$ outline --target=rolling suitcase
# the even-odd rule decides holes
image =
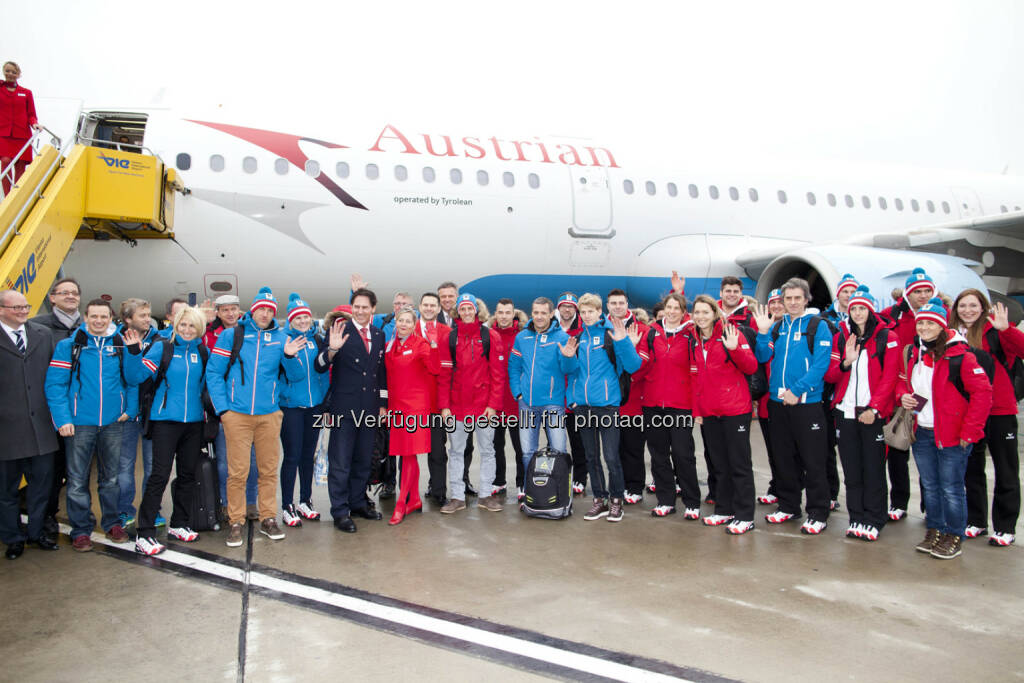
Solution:
[[[219,485],[216,459],[204,456],[199,458],[195,476],[195,483],[190,486],[191,491],[182,492],[184,497],[188,502],[190,528],[195,531],[220,530],[220,525],[218,499],[219,493]],[[172,481],[172,496],[177,497],[178,478]]]
[[[524,480],[524,499],[521,510],[528,516],[549,519],[564,519],[572,515],[572,487],[571,483],[572,461],[569,454],[548,448],[542,448],[535,453],[528,466]]]

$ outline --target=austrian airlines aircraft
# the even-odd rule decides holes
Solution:
[[[687,275],[687,294],[716,293],[721,276],[737,275],[761,298],[792,275],[809,279],[817,306],[827,305],[842,274],[851,272],[884,301],[914,267],[923,265],[945,292],[986,285],[995,296],[1024,294],[1024,180],[1014,176],[966,175],[891,168],[769,168],[696,162],[666,148],[642,151],[593,141],[532,136],[496,138],[484,125],[467,131],[428,130],[382,120],[370,126],[339,125],[328,135],[305,130],[301,118],[254,127],[170,110],[86,110],[79,116],[79,135],[145,146],[177,168],[191,193],[176,200],[175,240],[143,240],[134,249],[125,243],[77,241],[63,271],[80,279],[86,295],[143,296],[159,304],[172,296],[194,294],[199,299],[237,292],[244,302],[262,285],[270,285],[282,300],[295,290],[322,312],[348,299],[348,274],[359,271],[384,300],[400,289],[417,296],[450,279],[489,303],[507,295],[524,307],[533,297],[624,288],[634,305],[650,305],[666,292],[671,270]]]

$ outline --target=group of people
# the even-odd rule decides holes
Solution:
[[[228,294],[198,308],[176,298],[166,306],[167,327],[157,330],[148,301],[127,299],[117,315],[105,299],[92,299],[80,313],[81,292],[75,279],[62,278],[50,290],[51,313],[27,321],[29,305],[17,291],[0,292],[0,368],[5,386],[1,424],[11,444],[0,456],[0,535],[12,560],[29,544],[54,551],[58,494],[64,478],[73,549],[89,551],[94,524],[89,487],[90,464],[96,459],[102,530],[116,544],[133,541],[125,529],[134,522],[136,551],[152,556],[166,549],[156,536],[162,498],[175,462],[177,477],[167,535],[185,544],[196,540],[189,497],[204,448],[217,456],[227,546],[240,546],[247,517],[270,539],[284,539],[283,529],[321,518],[312,501],[314,451],[327,438],[327,483],[332,521],[341,532],[356,533],[356,519],[383,519],[367,490],[375,451],[398,459],[397,482],[382,482],[395,499],[391,525],[422,509],[418,456],[425,455],[429,472],[426,495],[443,514],[457,514],[473,495],[481,509],[500,513],[506,492],[506,433],[515,454],[516,496],[523,501],[524,479],[544,430],[548,448],[572,454],[572,492],[583,496],[589,479],[593,500],[583,519],[616,522],[649,491],[657,498],[651,516],[681,515],[739,536],[754,528],[756,503],[778,506],[763,519],[777,525],[802,518],[801,532],[819,536],[838,505],[837,445],[845,483],[850,537],[876,541],[886,523],[905,518],[909,497],[908,453],[886,445],[883,429],[899,407],[911,415],[927,533],[917,549],[944,560],[960,555],[963,539],[988,534],[985,448],[995,463],[992,545],[1012,544],[1020,504],[1014,376],[1024,354],[1024,333],[1009,323],[1007,309],[971,288],[946,305],[929,275],[917,268],[908,278],[898,304],[881,311],[868,287],[845,275],[828,311],[811,310],[809,286],[795,277],[773,292],[763,306],[744,297],[739,278],[722,278],[719,300],[702,294],[687,303],[684,279],[673,273],[671,287],[650,318],[620,290],[534,299],[527,317],[509,298],[496,301],[493,317],[482,301],[448,281],[414,303],[407,293],[396,294],[391,314],[376,314],[377,296],[355,275],[349,299],[319,320],[298,293],[289,297],[281,324],[276,295],[264,286],[244,313],[238,297]],[[767,493],[756,496],[751,460],[751,420],[757,414],[773,474]],[[697,477],[694,425],[701,431],[708,474],[705,497]],[[134,510],[136,457],[141,450],[145,480],[138,512]],[[28,525],[18,524],[18,484],[24,475]],[[475,451],[479,460],[479,486],[470,484],[469,464]],[[645,447],[654,483],[646,485]]]

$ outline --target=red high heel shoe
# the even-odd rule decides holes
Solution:
[[[402,522],[406,514],[406,506],[399,502],[396,506],[392,516],[389,521],[389,525],[396,525]]]
[[[422,512],[422,500],[419,499],[414,502],[407,504],[405,511],[405,514],[409,514],[413,512]]]

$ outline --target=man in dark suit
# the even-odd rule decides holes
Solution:
[[[83,321],[79,309],[81,298],[81,290],[77,281],[73,278],[64,277],[57,280],[51,288],[48,296],[51,312],[35,316],[31,321],[48,329],[53,337],[54,345],[73,334]],[[44,526],[46,533],[55,536],[59,530],[56,518],[59,506],[60,494],[66,479],[66,462],[64,440],[58,438],[58,447],[54,455],[52,483]]]
[[[329,403],[331,432],[328,450],[328,487],[334,524],[341,531],[352,533],[357,529],[351,516],[380,521],[381,515],[366,495],[377,423],[386,410],[387,400],[386,375],[384,358],[385,340],[383,332],[371,323],[377,301],[375,293],[365,288],[355,289],[350,298],[352,317],[351,321],[337,320],[330,330],[329,347],[318,355],[315,365],[318,372],[331,372],[330,398]]]
[[[23,295],[13,290],[0,291],[0,421],[0,433],[4,434],[5,445],[0,450],[0,538],[7,546],[6,559],[17,559],[23,553],[26,540],[44,550],[57,550],[56,542],[42,530],[51,488],[53,472],[53,455],[59,446],[44,391],[46,374],[55,344],[50,332],[41,326],[26,322],[30,306]],[[26,499],[28,514],[27,536],[20,526],[18,494],[20,482],[24,475],[27,483]]]

